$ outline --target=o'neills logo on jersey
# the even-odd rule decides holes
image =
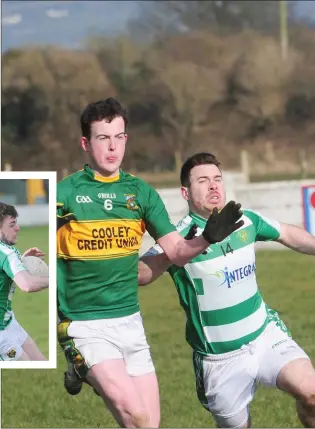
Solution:
[[[98,198],[103,199],[116,199],[116,194],[114,193],[98,193]]]
[[[58,257],[77,259],[102,259],[127,256],[138,252],[140,248],[143,235],[145,231],[145,227],[143,221],[139,220],[124,220],[90,221],[68,223],[58,230]]]
[[[227,267],[223,270],[219,270],[212,274],[210,275],[217,277],[219,281],[218,287],[219,286],[223,286],[221,285],[227,284],[228,288],[231,288],[232,284],[238,282],[240,282],[255,273],[256,267],[254,262],[253,264],[244,266],[236,269],[232,271],[229,271]]]

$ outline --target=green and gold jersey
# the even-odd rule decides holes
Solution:
[[[138,254],[145,229],[156,240],[165,235],[176,230],[170,219],[159,194],[149,185],[142,180],[120,170],[119,176],[108,179],[96,175],[87,164],[83,170],[77,172],[60,181],[57,186],[57,222],[58,226],[57,239],[58,264],[57,273],[58,303],[60,318],[66,317],[72,320],[86,320],[127,316],[139,311],[138,294]]]
[[[15,247],[8,245],[1,241],[0,242],[0,331],[5,329],[9,324],[11,322],[13,313],[12,308],[12,298],[15,291],[15,284],[13,283],[13,279],[16,274],[21,271],[25,271],[26,269],[21,261],[21,256],[19,251]]]

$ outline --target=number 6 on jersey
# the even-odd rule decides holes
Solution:
[[[113,206],[112,204],[112,200],[108,199],[104,200],[104,209],[108,211],[111,210],[112,210]]]

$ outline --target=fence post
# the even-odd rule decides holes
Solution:
[[[241,170],[243,175],[245,179],[245,182],[248,183],[250,179],[250,172],[249,159],[249,155],[247,150],[242,150],[241,153]]]

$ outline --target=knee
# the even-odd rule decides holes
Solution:
[[[160,416],[152,417],[152,415],[149,421],[149,426],[145,426],[148,428],[155,428],[155,429],[160,427]]]
[[[116,401],[115,407],[121,417],[123,423],[123,427],[138,428],[159,428],[160,420],[160,413],[150,413],[146,408],[139,404],[136,405],[135,403],[131,404],[123,401],[118,404]]]
[[[140,428],[149,428],[147,429],[159,428],[160,419],[158,418],[153,418],[148,415],[149,414],[144,413],[134,414],[130,417],[131,425],[131,427]]]
[[[122,422],[122,426],[128,428],[148,428],[155,427],[150,425],[150,419],[148,414],[144,411],[140,411],[132,410],[122,407],[123,408],[117,407],[117,409],[121,417]]]
[[[315,387],[312,391],[302,394],[299,398],[299,402],[306,408],[311,409],[315,409]]]
[[[117,420],[121,427],[128,428],[147,428],[151,427],[150,424],[150,420],[149,416],[144,409],[137,407],[133,407],[129,406],[123,402],[119,403],[116,402],[111,408],[114,413],[118,418]]]

